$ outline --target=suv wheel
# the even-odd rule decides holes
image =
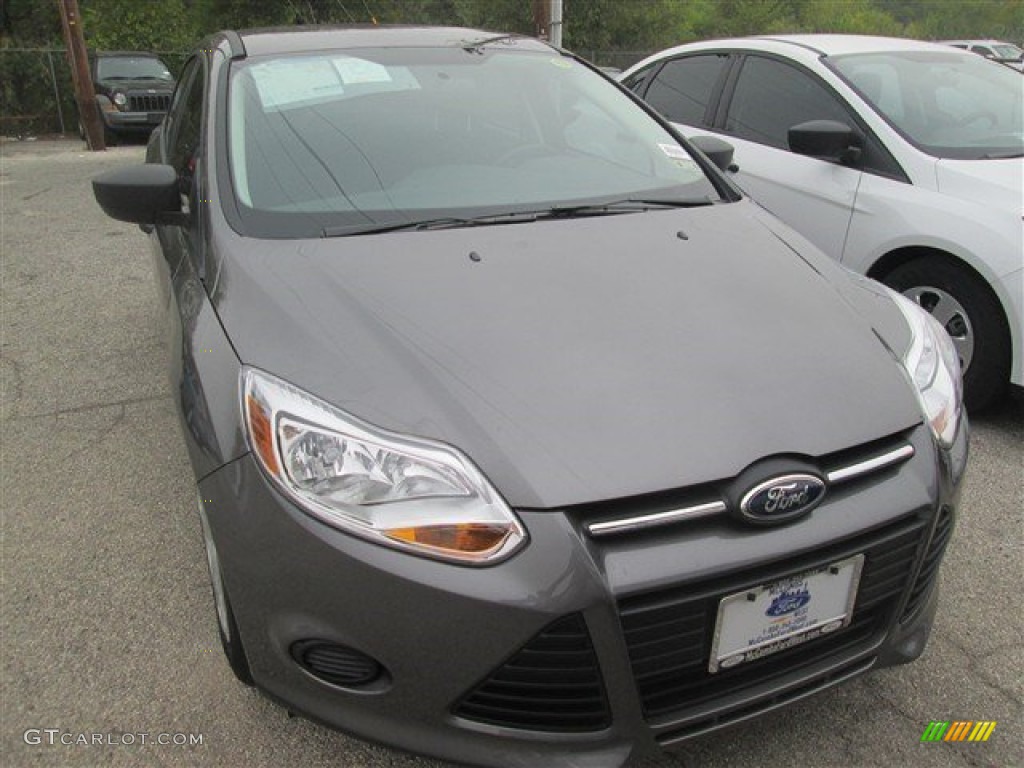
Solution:
[[[997,299],[987,284],[968,269],[945,259],[933,257],[920,257],[903,264],[882,278],[882,282],[914,301],[932,314],[951,336],[960,358],[964,380],[964,399],[966,407],[972,412],[979,412],[995,403],[1005,390],[1010,368],[1010,341],[1005,319]]]

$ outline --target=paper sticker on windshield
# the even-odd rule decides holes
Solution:
[[[691,160],[690,155],[680,145],[666,144],[659,144],[658,146],[667,157],[679,160]]]
[[[564,69],[569,69],[572,67],[572,63],[570,60],[563,58],[550,58],[550,63],[555,66]]]
[[[338,73],[329,61],[319,58],[297,58],[260,63],[250,68],[250,72],[259,92],[260,98],[265,108],[276,107],[307,101],[321,100],[339,96],[344,93],[344,87]]]
[[[343,82],[348,85],[371,83],[390,83],[392,79],[386,67],[377,63],[363,59],[348,57],[334,58],[332,62],[335,69]]]

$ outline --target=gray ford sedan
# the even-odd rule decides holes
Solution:
[[[735,190],[711,160],[728,165],[728,148],[708,141],[700,152],[635,98],[581,60],[535,40],[468,29],[324,28],[221,33],[203,43],[184,69],[166,121],[150,142],[146,164],[97,177],[95,195],[107,214],[150,231],[169,343],[171,378],[194,471],[220,635],[237,678],[315,720],[405,749],[480,765],[618,765],[667,745],[749,719],[878,667],[913,661],[924,649],[936,609],[938,568],[953,530],[968,447],[957,356],[942,328],[916,305],[841,267]]]

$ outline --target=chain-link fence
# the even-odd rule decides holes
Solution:
[[[71,70],[65,48],[0,48],[0,135],[17,136],[78,132],[78,109],[75,102]],[[188,54],[180,52],[157,52],[175,75],[180,71]]]

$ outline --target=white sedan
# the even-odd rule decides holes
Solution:
[[[837,35],[796,35],[710,41],[679,46],[656,54],[623,73],[620,80],[689,137],[713,134],[735,147],[734,179],[742,189],[828,254],[850,268],[889,284],[932,312],[954,340],[963,366],[968,408],[981,409],[995,401],[1010,383],[1024,385],[1022,298],[1024,291],[1024,127],[1024,79],[1008,68],[950,47],[907,40]]]

